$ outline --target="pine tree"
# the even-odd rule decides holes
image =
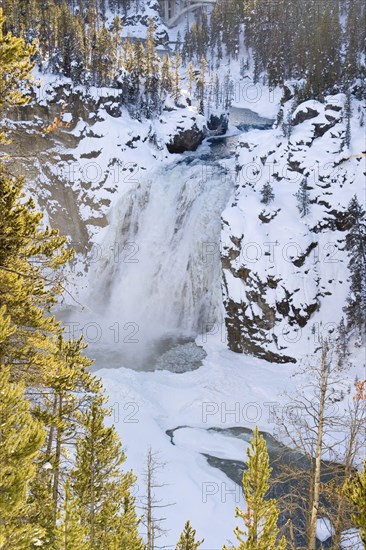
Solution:
[[[131,41],[127,39],[124,43],[123,45],[122,54],[122,62],[123,66],[126,71],[130,72],[134,69],[136,62],[135,63],[134,49],[131,43]]]
[[[300,186],[298,191],[296,194],[297,201],[297,206],[299,211],[301,215],[301,217],[304,217],[309,214],[310,210],[310,195],[306,180],[305,178],[301,181]]]
[[[346,85],[350,85],[355,77],[358,75],[360,66],[359,58],[361,50],[359,27],[359,23],[362,18],[360,11],[360,2],[353,2],[349,4],[346,16],[347,17],[345,33],[347,37],[345,48],[346,50],[344,62],[344,73],[343,78]]]
[[[359,472],[346,481],[343,491],[351,504],[355,507],[355,511],[352,516],[353,521],[355,526],[359,528],[362,541],[366,550],[366,461],[364,461],[364,468],[362,472]]]
[[[71,58],[70,77],[76,84],[81,84],[85,82],[86,63],[85,40],[84,32],[85,32],[82,19],[78,17],[74,19],[72,35],[72,46],[71,50],[72,54]]]
[[[187,68],[187,74],[188,92],[191,99],[192,95],[193,89],[193,84],[195,81],[196,77],[194,67],[192,62],[190,61]]]
[[[228,111],[231,105],[232,99],[232,84],[230,76],[230,71],[226,71],[224,78],[223,87],[223,95],[222,99],[223,103],[223,108],[227,111]]]
[[[269,182],[266,182],[263,186],[260,192],[262,197],[261,202],[266,205],[273,201],[274,197],[273,189]]]
[[[167,55],[165,55],[164,58],[161,71],[161,90],[167,92],[171,92],[172,88],[172,77],[170,69],[170,57]]]
[[[218,38],[217,49],[217,56],[216,67],[219,68],[220,66],[221,61],[223,57],[222,45],[221,40],[222,39]]]
[[[47,313],[61,291],[61,280],[57,271],[72,255],[64,248],[65,239],[59,237],[57,232],[49,229],[40,230],[42,214],[36,213],[33,199],[24,200],[22,180],[9,176],[0,162],[0,292],[3,306],[6,310],[8,330],[2,332],[0,343],[0,363],[6,363],[6,368],[2,369],[4,396],[0,401],[2,412],[0,444],[1,448],[0,487],[1,499],[7,499],[5,512],[2,500],[0,518],[5,513],[7,519],[0,521],[6,532],[4,536],[9,541],[13,536],[16,542],[7,544],[7,548],[30,548],[30,540],[36,536],[43,536],[32,487],[38,473],[38,458],[44,431],[30,413],[30,404],[23,399],[24,388],[32,390],[31,394],[38,403],[42,401],[46,371],[49,377],[55,365],[55,336],[59,330],[59,324]],[[17,87],[21,82],[16,78],[27,79],[27,72],[32,66],[28,57],[32,50],[26,48],[23,41],[7,35],[4,41],[1,33],[1,68],[2,76],[12,72],[18,56],[20,67],[7,79],[6,94],[2,99],[5,103],[20,104],[26,103]],[[25,494],[29,491],[30,505],[26,507]],[[19,500],[17,505],[14,492],[18,490]],[[18,474],[11,474],[10,469],[12,465]],[[18,432],[16,436],[11,433],[12,428]],[[18,504],[25,508],[17,511]],[[7,445],[6,440],[13,438]],[[37,455],[37,473],[35,461]],[[16,514],[21,517],[18,522]]]
[[[246,66],[244,58],[242,56],[240,63],[240,78],[243,79],[245,75],[246,70]]]
[[[71,14],[69,7],[65,0],[61,6],[57,27],[58,33],[58,40],[57,40],[60,56],[57,64],[60,70],[65,76],[70,77],[77,83],[81,83],[84,67],[84,60],[85,54],[84,49],[82,25],[79,19]]]
[[[270,487],[269,480],[272,468],[269,465],[269,458],[265,441],[262,435],[259,435],[258,428],[253,431],[253,436],[250,447],[247,451],[248,459],[247,464],[248,468],[243,475],[243,485],[245,498],[247,505],[247,509],[245,512],[238,508],[236,510],[236,516],[241,518],[245,524],[244,528],[236,527],[234,533],[240,544],[235,550],[284,550],[286,547],[286,542],[283,536],[278,542],[278,531],[277,522],[279,513],[274,499],[265,499]],[[223,550],[229,550],[225,545]]]
[[[219,106],[222,98],[221,99],[220,88],[220,83],[217,73],[215,77],[214,90],[215,107],[217,110]]]
[[[38,63],[40,63],[42,69],[44,63],[52,71],[54,68],[51,61],[53,58],[56,47],[58,34],[59,7],[52,1],[45,3],[40,3],[39,8],[39,17],[38,40],[41,55],[43,59],[38,59]]]
[[[146,70],[147,76],[153,76],[156,72],[156,65],[155,42],[155,30],[156,30],[154,22],[152,19],[149,19],[148,24],[147,36],[146,41]]]
[[[61,329],[56,319],[46,313],[56,301],[62,290],[59,268],[71,257],[70,252],[64,248],[65,239],[60,237],[57,232],[49,229],[39,230],[42,216],[36,212],[33,199],[23,200],[22,181],[8,176],[0,164],[0,240],[2,245],[0,249],[0,293],[9,313],[10,332],[0,343],[0,356],[10,369],[12,380],[24,382],[33,403],[33,413],[47,428],[46,446],[38,456],[36,475],[29,478],[31,507],[28,519],[29,524],[40,525],[44,534],[42,541],[47,544],[52,541],[57,508],[58,484],[61,468],[63,437],[73,434],[77,409],[86,395],[79,397],[78,392],[86,392],[86,387],[80,383],[86,374],[81,368],[87,359],[81,356],[82,345],[74,347],[73,367],[70,362],[71,351],[67,357],[60,351]],[[68,341],[61,349],[70,349],[74,344]],[[73,387],[66,390],[65,384]]]
[[[146,63],[145,96],[145,114],[147,118],[151,118],[160,112],[162,103],[160,96],[160,81],[159,64],[155,50],[155,32],[156,28],[153,20],[149,18],[145,52]]]
[[[349,261],[348,266],[350,274],[350,294],[347,300],[346,310],[348,323],[351,328],[355,327],[359,329],[360,334],[365,333],[366,325],[366,213],[362,208],[358,201],[357,196],[354,196],[348,205],[347,214],[347,220],[350,228],[346,238],[346,247],[349,257]]]
[[[24,396],[24,383],[12,382],[10,376],[10,368],[2,364],[0,368],[0,548],[4,550],[14,548],[21,550],[29,549],[33,540],[40,535],[40,528],[29,523],[28,518],[30,510],[28,502],[28,495],[29,485],[35,474],[35,460],[44,441],[45,433],[41,424],[32,417],[29,403]],[[5,306],[0,309],[0,337],[2,341],[15,329],[10,327],[10,319],[5,317]]]
[[[206,59],[202,55],[200,62],[200,71],[199,76],[197,82],[197,98],[199,102],[199,113],[204,116],[206,104],[205,98],[206,100],[206,83],[207,63]]]
[[[135,47],[134,58],[134,66],[137,70],[137,72],[139,79],[143,77],[145,77],[146,73],[145,51],[142,43],[141,40],[138,40]]]
[[[120,17],[116,15],[113,19],[111,30],[112,35],[113,39],[114,47],[116,58],[116,65],[117,69],[119,69],[121,65],[121,47],[122,25],[122,21]]]
[[[33,198],[24,199],[23,181],[7,175],[4,168],[0,163],[0,241],[2,245],[0,249],[0,291],[3,303],[6,307],[11,320],[11,325],[17,330],[0,344],[0,355],[12,368],[12,376],[25,380],[26,384],[34,384],[39,387],[56,366],[54,356],[57,350],[57,335],[60,329],[59,324],[54,317],[46,314],[55,303],[62,290],[62,280],[58,271],[72,256],[72,252],[65,247],[65,238],[59,236],[58,231],[48,228],[40,230],[42,214],[36,212]]]
[[[175,53],[181,53],[181,47],[182,45],[181,34],[179,30],[178,31],[175,46]]]
[[[83,420],[83,427],[84,433],[78,439],[76,446],[76,453],[75,466],[71,475],[73,490],[77,499],[78,508],[83,526],[87,529],[88,548],[93,549],[102,547],[113,548],[123,548],[127,550],[142,550],[143,546],[137,530],[138,523],[134,507],[134,500],[130,493],[130,488],[136,479],[131,472],[121,473],[121,466],[126,459],[114,427],[105,427],[104,422],[106,411],[103,406],[103,399],[100,397],[95,399],[90,408],[86,413]]]
[[[207,17],[206,13],[203,9],[199,15],[199,19],[197,28],[199,29],[198,37],[197,50],[197,55],[200,57],[206,57],[209,40],[209,33]]]
[[[344,115],[346,120],[345,144],[348,150],[351,144],[351,118],[352,114],[351,99],[351,94],[349,90],[348,90],[346,95],[346,99],[344,111]]]
[[[192,40],[192,38],[191,31],[187,20],[187,23],[184,36],[182,50],[182,59],[185,66],[187,59],[191,60],[193,55]]]
[[[54,522],[57,517],[63,454],[63,449],[69,442],[74,440],[81,422],[80,416],[89,405],[92,400],[101,389],[100,381],[91,375],[88,370],[92,363],[89,359],[81,354],[86,346],[81,339],[75,340],[65,340],[61,334],[58,337],[58,349],[55,358],[57,366],[45,382],[50,391],[47,399],[45,408],[48,414],[48,424],[50,428],[47,440],[47,446],[45,460],[52,464],[52,501]]]
[[[216,76],[212,70],[209,82],[207,88],[207,104],[208,114],[210,114],[211,108],[215,98],[215,80]]]
[[[285,137],[289,140],[290,140],[293,130],[293,121],[292,117],[293,111],[296,107],[294,105],[286,114],[286,115],[283,120],[282,125],[282,129],[284,137]],[[306,91],[304,88],[302,91],[305,97],[306,93]]]
[[[115,75],[116,67],[116,51],[112,37],[104,24],[97,36],[95,51],[94,65],[95,71],[94,78],[96,86],[109,86]]]
[[[192,528],[192,526],[188,520],[185,524],[184,529],[180,536],[179,540],[176,547],[176,550],[197,550],[201,546],[204,541],[204,539],[200,541],[196,541],[196,530]]]
[[[173,73],[172,77],[173,81],[172,94],[176,105],[178,105],[181,94],[180,77],[180,71],[182,60],[181,56],[178,51],[174,56],[172,65],[173,69]]]
[[[0,162],[0,293],[2,301],[2,315],[8,314],[5,324],[0,323],[0,517],[1,547],[23,550],[36,546],[53,547],[56,536],[56,521],[60,506],[61,485],[60,481],[67,469],[63,447],[74,443],[75,436],[84,429],[87,440],[88,418],[96,429],[91,438],[97,450],[93,456],[92,469],[83,473],[96,479],[97,487],[89,485],[90,492],[100,497],[94,512],[96,533],[110,549],[142,550],[143,546],[138,535],[136,514],[129,488],[134,479],[132,473],[121,474],[118,468],[125,458],[114,429],[103,427],[104,407],[92,408],[93,415],[83,417],[83,412],[92,395],[99,392],[100,386],[87,371],[90,363],[82,354],[83,346],[81,341],[64,341],[60,325],[49,312],[63,290],[60,270],[73,254],[65,246],[66,239],[48,227],[41,229],[42,215],[36,211],[34,201],[23,196],[23,181],[10,176]],[[14,44],[10,35],[5,37],[1,34],[1,72],[5,79],[11,69],[24,81],[31,64],[18,50],[24,43],[20,41]],[[9,76],[9,85],[2,83],[6,95],[1,98],[2,104],[24,104],[21,94],[16,89],[18,81]],[[81,503],[78,494],[77,505],[81,520],[85,523],[87,501]],[[76,486],[82,489],[82,476],[78,477],[76,464]],[[15,65],[14,51],[19,55],[21,72]],[[23,396],[25,387],[29,403]],[[78,450],[84,447],[79,439]],[[77,452],[77,459],[84,455]]]
[[[54,364],[53,355],[56,342],[54,336],[59,332],[59,325],[54,318],[45,314],[56,301],[62,290],[62,285],[58,270],[72,257],[72,253],[65,248],[66,239],[50,228],[40,229],[42,214],[36,212],[34,202],[31,198],[24,200],[23,181],[8,175],[3,165],[0,162],[0,293],[10,319],[10,326],[15,329],[0,344],[0,358],[11,367],[12,378],[23,379],[26,383],[35,382],[38,386],[42,383],[44,372],[50,373]],[[4,36],[2,32],[3,17],[1,15],[0,36],[0,54],[1,92],[0,109],[5,104],[23,105],[27,101],[19,87],[25,82],[29,82],[28,73],[32,66],[29,57],[34,51],[34,47],[25,47],[23,39],[17,39],[8,34]]]
[[[336,348],[338,360],[340,367],[344,366],[345,361],[349,354],[348,347],[348,333],[345,322],[343,317],[342,317],[337,329],[337,333]]]
[[[285,73],[284,66],[284,59],[283,44],[282,46],[283,39],[281,34],[278,29],[274,34],[272,44],[271,42],[270,58],[268,61],[267,69],[268,75],[268,81],[270,89],[272,89],[279,85],[283,83],[284,73]]]
[[[82,525],[76,500],[72,494],[72,492],[69,479],[67,480],[65,486],[65,492],[63,505],[60,511],[55,534],[55,541],[54,546],[55,550],[88,550],[89,547],[86,541],[86,528]]]
[[[0,112],[5,105],[25,105],[29,100],[20,89],[21,84],[24,87],[29,86],[31,80],[29,75],[33,65],[30,60],[31,56],[35,54],[35,45],[25,45],[24,39],[15,37],[10,33],[4,34],[3,27],[6,20],[3,14],[2,8],[0,8]],[[0,143],[5,141],[5,136],[4,132],[0,132]]]
[[[99,33],[99,25],[97,5],[96,0],[90,0],[87,4],[87,9],[85,21],[87,26],[86,39],[86,61],[88,70],[92,73],[92,77],[93,83],[96,79],[95,75],[96,69],[96,55],[97,37]]]
[[[212,62],[216,54],[217,69],[223,57],[223,45],[228,58],[238,59],[241,33],[244,29],[244,47],[252,52],[254,68],[254,81],[258,82],[261,74],[271,87],[282,83],[283,79],[293,78],[307,80],[309,97],[321,98],[325,91],[330,90],[342,80],[348,88],[356,78],[362,78],[364,71],[366,13],[362,0],[344,2],[325,0],[321,3],[312,0],[287,2],[280,0],[272,4],[264,0],[248,0],[244,2],[236,0],[221,0],[216,2],[208,20],[205,10],[195,12],[195,20],[190,30],[188,20],[181,51],[184,65],[195,55],[198,61],[210,51]],[[62,9],[60,1],[49,0],[46,4],[35,0],[3,0],[2,4],[8,20],[7,29],[28,41],[38,37],[40,45],[40,55],[37,60],[40,66],[58,70],[63,43],[57,41],[58,15]],[[71,19],[85,22],[82,31],[88,37],[85,41],[86,51],[86,68],[94,73],[93,61],[97,38],[101,28],[106,22],[106,0],[89,0],[86,10],[84,0],[79,0],[78,5],[74,2],[67,2]],[[109,6],[114,15],[122,11],[126,17],[130,0],[109,0]],[[176,48],[180,52],[180,38],[178,34]],[[136,0],[135,7],[138,13],[140,0]],[[290,33],[290,27],[298,29],[296,33]],[[314,38],[308,43],[310,32]],[[243,76],[243,64],[240,71]]]

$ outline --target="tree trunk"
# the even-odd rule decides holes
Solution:
[[[147,550],[154,550],[153,532],[152,511],[152,497],[151,492],[152,488],[151,473],[152,475],[151,468],[152,467],[151,460],[152,462],[151,450],[149,450],[147,465],[147,539],[148,537],[147,546]]]
[[[51,456],[52,450],[53,441],[54,437],[55,427],[53,424],[50,428],[48,438],[47,437],[46,456],[49,458]],[[57,395],[54,396],[52,412],[53,417],[55,417],[57,412]]]
[[[53,484],[53,495],[54,517],[54,522],[56,522],[57,517],[58,505],[59,483],[60,473],[61,451],[61,445],[62,429],[58,426],[56,432],[56,445],[55,452]],[[57,407],[58,409],[57,413],[58,419],[60,421],[62,417],[62,408],[63,404],[62,399],[62,395],[57,395]]]
[[[95,504],[94,481],[94,431],[95,433],[94,427],[95,419],[93,418],[92,428],[91,447],[91,467],[90,478],[91,482],[90,491],[90,544],[91,548],[94,548],[95,540]]]
[[[311,507],[308,540],[308,550],[316,550],[316,531],[318,515],[320,496],[321,465],[321,461],[323,442],[324,418],[326,396],[327,384],[327,377],[326,373],[327,365],[327,349],[326,344],[323,344],[321,363],[321,384],[319,406],[319,413],[317,431],[317,438],[315,459],[313,489],[313,498],[311,503]]]

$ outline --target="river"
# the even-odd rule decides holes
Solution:
[[[239,136],[253,128],[263,129],[271,126],[273,121],[262,118],[247,109],[232,109],[228,135],[206,139],[195,153],[185,153],[169,164],[153,170],[139,181],[134,188],[124,195],[112,213],[108,234],[103,244],[103,249],[115,251],[91,272],[92,287],[86,312],[78,321],[92,326],[97,318],[101,337],[89,339],[88,353],[95,361],[93,370],[108,369],[130,369],[141,372],[168,371],[177,375],[200,368],[206,355],[204,349],[196,343],[196,338],[212,325],[223,321],[220,248],[221,214],[233,193],[235,181],[235,148]],[[286,448],[269,433],[262,432],[266,440],[272,464],[278,472],[282,464],[295,464],[299,469],[308,470],[309,464],[305,457]],[[240,486],[244,462],[201,452],[209,466],[222,472],[231,480]],[[245,427],[226,428],[211,427],[204,431],[208,434],[219,433],[229,438],[250,442],[251,430]],[[165,433],[174,446],[176,435],[203,429],[188,426],[172,427]],[[294,488],[285,484],[279,490],[281,494]],[[279,522],[283,524],[289,519],[285,512]],[[304,541],[298,536],[299,545]],[[306,491],[306,482],[301,489]],[[179,386],[178,377],[175,384]]]

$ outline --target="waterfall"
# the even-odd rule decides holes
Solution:
[[[220,217],[230,195],[233,183],[220,165],[204,162],[198,157],[188,157],[171,165],[162,167],[143,177],[133,188],[123,195],[113,210],[107,235],[102,245],[104,259],[97,266],[92,275],[93,289],[89,297],[91,309],[110,327],[122,329],[124,337],[139,335],[134,340],[144,343],[170,335],[194,336],[204,330],[208,323],[215,322],[221,309],[221,266],[219,249],[221,224]]]

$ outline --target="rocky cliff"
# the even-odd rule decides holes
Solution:
[[[351,120],[347,123],[345,104],[347,98],[341,94],[327,97],[324,102],[308,101],[295,108],[290,87],[278,119],[287,121],[273,129],[262,131],[252,131],[241,136],[236,153],[236,191],[222,217],[222,256],[224,300],[229,347],[232,351],[247,353],[276,362],[294,361],[299,348],[303,351],[319,343],[319,338],[332,331],[341,319],[349,287],[348,258],[344,249],[346,229],[344,222],[345,211],[351,198],[356,194],[361,204],[365,203],[365,136],[363,121],[364,102],[353,97]],[[263,189],[267,184],[267,196]]]
[[[8,111],[5,123],[11,143],[2,149],[9,157],[8,161],[14,173],[24,175],[27,189],[35,196],[41,209],[46,213],[51,224],[69,236],[76,250],[86,254],[96,234],[108,224],[108,213],[116,199],[139,182],[140,177],[157,163],[172,160],[171,154],[196,149],[207,133],[205,119],[189,107],[178,107],[168,103],[160,116],[153,120],[141,121],[131,118],[124,104],[124,99],[119,89],[88,89],[73,86],[67,79],[58,80],[41,78],[41,87],[35,89],[30,103],[26,106]]]

